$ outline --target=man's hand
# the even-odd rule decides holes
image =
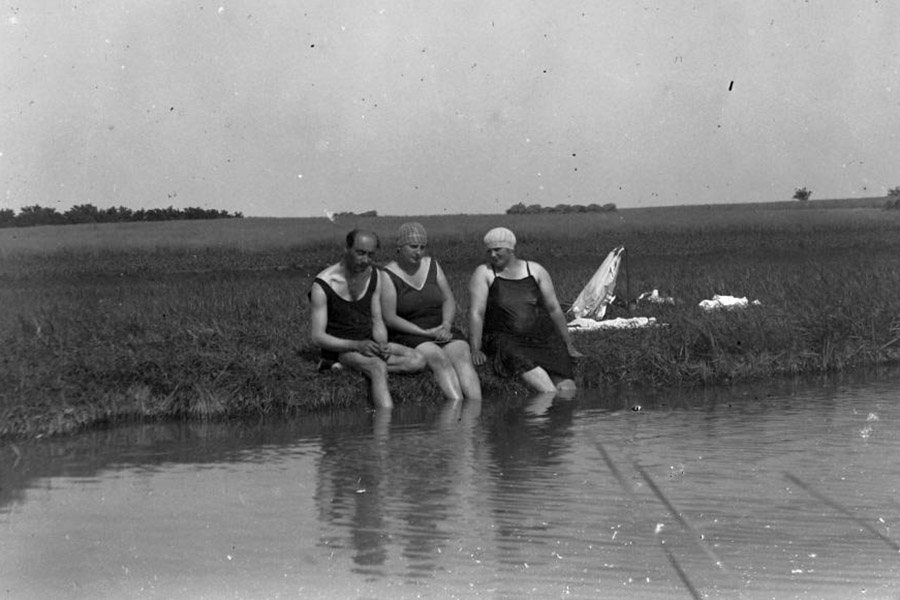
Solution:
[[[362,340],[357,342],[357,351],[365,356],[374,357],[378,357],[386,360],[390,355],[390,347],[388,343],[379,343],[373,340]]]

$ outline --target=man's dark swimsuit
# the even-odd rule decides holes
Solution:
[[[372,267],[372,273],[366,291],[360,299],[353,301],[346,300],[337,294],[327,282],[318,277],[313,280],[322,288],[326,295],[327,301],[328,320],[326,326],[326,333],[338,338],[357,341],[372,339],[372,325],[371,302],[377,285],[378,269]],[[338,360],[339,353],[329,350],[321,349],[322,362],[319,369],[328,368]]]

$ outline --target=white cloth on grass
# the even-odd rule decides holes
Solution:
[[[704,300],[699,303],[700,308],[706,311],[710,311],[722,309],[746,308],[751,305],[757,306],[761,305],[760,300],[755,300],[750,303],[746,297],[739,297],[724,295],[714,295],[712,299]]]
[[[570,331],[583,331],[594,330],[617,329],[634,329],[648,327],[657,325],[656,317],[644,317],[618,318],[599,321],[589,318],[575,318],[567,324]]]

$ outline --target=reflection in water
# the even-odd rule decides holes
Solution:
[[[322,512],[320,517],[323,521],[338,525],[347,522],[353,533],[354,563],[359,566],[384,564],[386,553],[379,539],[384,531],[383,518],[380,508],[382,501],[380,497],[381,483],[384,477],[380,446],[386,433],[371,437],[368,452],[349,452],[342,446],[347,434],[327,429],[321,436],[321,458],[317,466],[318,482],[316,502]],[[338,537],[327,537],[321,541],[326,546],[341,549],[341,543]],[[378,430],[384,429],[381,422]]]
[[[4,598],[408,598],[418,597],[733,598],[900,598],[900,507],[896,500],[900,478],[900,411],[895,392],[900,376],[881,381],[670,393],[491,400],[447,404],[442,407],[398,406],[391,412],[329,414],[292,421],[216,424],[178,424],[117,428],[64,439],[0,447],[0,576]]]
[[[550,543],[547,534],[558,517],[559,506],[571,491],[559,485],[559,471],[567,469],[565,458],[572,443],[571,425],[575,404],[572,400],[558,399],[552,394],[539,394],[527,400],[524,407],[511,407],[492,423],[488,437],[491,451],[491,467],[495,472],[494,485],[488,491],[496,525],[495,534],[499,560],[511,573],[527,564],[530,568],[545,564],[553,559],[553,550],[546,547]]]
[[[351,531],[354,571],[368,576],[385,575],[383,567],[388,559],[387,544],[402,546],[401,555],[412,578],[429,577],[436,567],[433,561],[446,545],[449,535],[443,529],[466,482],[461,481],[469,461],[465,454],[471,443],[481,410],[481,400],[467,400],[463,402],[448,402],[434,419],[425,422],[421,430],[395,437],[391,435],[392,411],[371,412],[373,436],[361,430],[357,438],[349,442],[346,429],[324,430],[321,436],[321,457],[317,470],[319,478],[316,500],[321,510],[320,519],[339,527],[347,523]],[[342,542],[334,536],[321,539],[322,546],[334,547]],[[394,419],[393,427],[403,427],[402,419]]]

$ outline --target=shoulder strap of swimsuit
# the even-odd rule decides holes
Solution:
[[[317,277],[313,279],[313,283],[318,283],[323,290],[327,294],[335,292],[328,283],[321,278]]]
[[[398,282],[405,283],[398,273],[386,266],[383,269],[388,276],[396,285]]]
[[[426,276],[426,282],[431,281],[436,281],[437,277],[437,260],[433,257],[428,257],[430,261],[429,268],[428,272]]]
[[[326,295],[326,297],[334,293],[330,286],[322,278],[317,277],[313,279],[313,283],[318,283],[323,290]],[[312,294],[312,285],[311,285],[307,295],[307,299],[311,300]]]
[[[530,267],[529,263],[526,259],[525,264],[526,262],[526,271],[528,276],[531,276]]]

